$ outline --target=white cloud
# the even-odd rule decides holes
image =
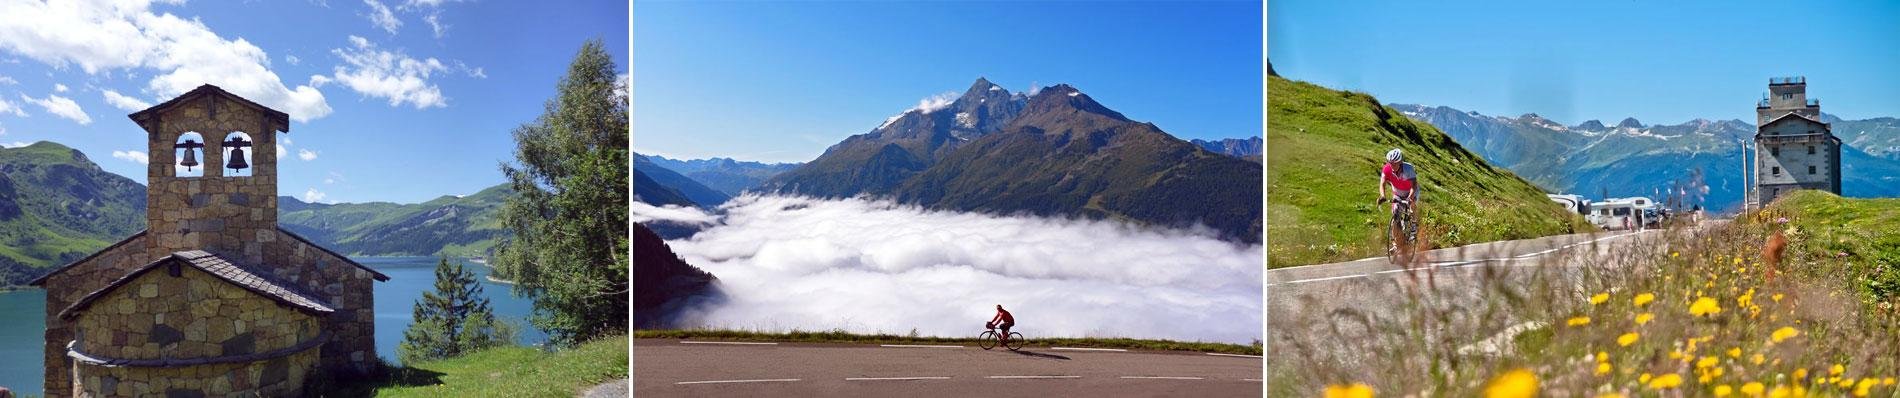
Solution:
[[[70,89],[65,85],[56,83],[54,86],[54,93],[64,93]]]
[[[50,94],[47,98],[34,98],[21,94],[20,97],[25,101],[38,105],[49,113],[68,119],[83,125],[89,125],[92,120],[77,103],[68,98]]]
[[[307,149],[299,149],[298,152],[297,157],[304,161],[312,161],[318,158],[318,153],[311,151]]]
[[[316,203],[321,201],[328,195],[314,188],[310,188],[302,195],[302,200],[306,202]]]
[[[375,0],[364,0],[365,4],[370,8],[370,12],[366,16],[373,25],[391,34],[395,34],[403,23],[395,14],[393,10],[380,2]]]
[[[926,114],[942,109],[952,104],[958,98],[959,94],[955,92],[944,92],[921,99],[917,105],[905,111],[886,119],[878,128],[883,128],[893,123],[905,115],[914,112],[920,112]]]
[[[6,2],[0,5],[0,50],[8,51],[60,68],[76,65],[90,75],[110,70],[146,68],[156,71],[144,90],[160,97],[176,96],[204,84],[213,84],[233,93],[285,112],[298,122],[320,118],[332,112],[321,93],[311,86],[287,87],[278,75],[265,66],[269,59],[261,49],[243,39],[226,40],[198,20],[150,10],[150,1],[126,0],[102,4],[87,2]]]
[[[111,157],[142,164],[149,164],[149,157],[146,153],[139,151],[122,151],[116,150],[111,153]]]
[[[284,61],[292,65],[300,65],[301,59],[294,55],[286,54],[284,57]]]
[[[117,108],[128,111],[139,111],[150,108],[152,104],[148,102],[132,97],[121,94],[113,90],[108,89],[102,91],[105,101],[109,104]]]
[[[5,75],[0,75],[0,85],[11,85],[18,84],[17,80]]]
[[[440,22],[440,15],[439,11],[433,11],[424,16],[423,20],[430,26],[434,37],[439,39],[445,36],[445,33],[449,25]]]
[[[689,238],[667,242],[685,261],[717,275],[727,301],[678,315],[680,326],[755,329],[845,330],[862,333],[906,333],[914,328],[920,335],[967,336],[994,314],[994,305],[1005,305],[1020,319],[1026,334],[1036,337],[1109,336],[1246,343],[1262,338],[1262,248],[1258,245],[1240,245],[1215,239],[1210,232],[1138,228],[1114,222],[1002,216],[936,211],[864,199],[829,200],[747,195],[729,201],[712,225]],[[665,217],[690,218],[704,215],[676,208]],[[661,218],[649,206],[635,209],[636,217]]]
[[[337,83],[368,96],[388,99],[390,106],[400,106],[406,103],[417,109],[446,106],[446,99],[437,86],[428,82],[431,75],[448,69],[445,64],[434,58],[419,59],[412,58],[403,53],[379,50],[376,45],[361,37],[349,36],[353,49],[333,49],[333,53],[345,61],[345,65],[336,66],[332,76],[312,76],[311,83],[316,86]]]
[[[289,154],[289,152],[285,144],[280,143],[275,145],[276,153],[280,156],[284,155]]]
[[[25,117],[27,115],[19,104],[9,101],[4,98],[0,98],[0,114],[10,113],[16,116]]]
[[[339,173],[334,171],[329,171],[323,181],[324,184],[334,184],[338,182],[346,181],[343,175]]]

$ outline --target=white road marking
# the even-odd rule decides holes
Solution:
[[[1120,379],[1156,379],[1179,380],[1202,380],[1205,378],[1199,377],[1164,376],[1121,376]]]
[[[756,380],[726,380],[704,381],[676,382],[675,385],[706,384],[735,383],[773,382],[793,382],[800,381],[800,379],[758,379]]]
[[[883,378],[846,378],[847,381],[890,381],[913,380],[943,380],[950,379],[950,377],[887,377]]]
[[[712,341],[681,341],[682,344],[719,344],[742,345],[776,345],[779,343],[773,342],[734,342]]]
[[[1241,357],[1250,358],[1262,358],[1262,356],[1246,355],[1233,354],[1215,353],[1205,353],[1206,355],[1215,356]]]
[[[987,378],[994,379],[1070,379],[1079,378],[1082,376],[987,376]]]
[[[1127,352],[1127,349],[1096,348],[1085,348],[1063,347],[1052,347],[1051,350],[1062,350],[1085,351],[1100,351],[1123,352]]]
[[[905,348],[963,348],[966,346],[956,345],[901,345],[883,344],[882,347]]]
[[[1503,258],[1468,260],[1449,260],[1433,262],[1425,270],[1430,270],[1442,267],[1452,267],[1494,261],[1501,261],[1517,259],[1523,259],[1540,256],[1561,250],[1582,245],[1594,243],[1606,240],[1634,236],[1657,231],[1659,230],[1643,230],[1643,231],[1614,234],[1585,241],[1573,243],[1542,251]],[[1396,269],[1363,274],[1297,280],[1267,285],[1270,286],[1305,283],[1344,279],[1368,277],[1374,275],[1408,271],[1404,269]],[[1355,261],[1373,260],[1381,257],[1374,257]],[[1290,267],[1283,270],[1298,267]]]

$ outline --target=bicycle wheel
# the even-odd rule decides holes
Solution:
[[[979,335],[979,339],[978,346],[985,350],[989,350],[995,347],[998,341],[997,333],[993,331],[985,331]]]
[[[1008,349],[1012,351],[1016,351],[1022,348],[1024,344],[1024,338],[1022,334],[1018,332],[1010,332],[1008,341],[1005,344]]]

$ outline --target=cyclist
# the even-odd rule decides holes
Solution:
[[[1418,198],[1417,176],[1416,171],[1412,164],[1403,161],[1403,153],[1401,149],[1395,148],[1387,152],[1386,161],[1380,171],[1379,194],[1381,204],[1387,200],[1386,188],[1389,184],[1394,189],[1392,198],[1403,199],[1410,203],[1410,215],[1413,220],[1417,220]],[[1396,217],[1398,210],[1396,200],[1391,211]],[[1395,234],[1401,233],[1394,230]]]
[[[1001,304],[996,305],[997,313],[993,319],[986,324],[986,328],[996,327],[1002,330],[999,336],[1006,346],[1009,337],[1010,329],[1015,323],[1013,316],[1009,312],[1005,310]]]

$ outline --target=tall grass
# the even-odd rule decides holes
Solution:
[[[1478,396],[1503,379],[1527,376],[1545,396],[1704,396],[1757,393],[1895,396],[1894,376],[1900,372],[1900,318],[1893,309],[1893,297],[1867,294],[1867,280],[1892,271],[1894,248],[1851,244],[1860,251],[1840,251],[1842,234],[1877,242],[1893,242],[1897,230],[1840,229],[1841,223],[1792,201],[1734,223],[1705,229],[1687,228],[1656,232],[1652,244],[1611,241],[1528,263],[1495,263],[1468,271],[1460,278],[1437,277],[1438,285],[1415,284],[1404,278],[1383,281],[1397,305],[1303,314],[1275,325],[1324,325],[1302,329],[1274,326],[1270,333],[1270,392],[1276,396],[1316,396],[1331,386],[1362,384],[1385,396]],[[1772,279],[1762,258],[1762,243],[1778,229],[1788,238],[1788,248]]]

